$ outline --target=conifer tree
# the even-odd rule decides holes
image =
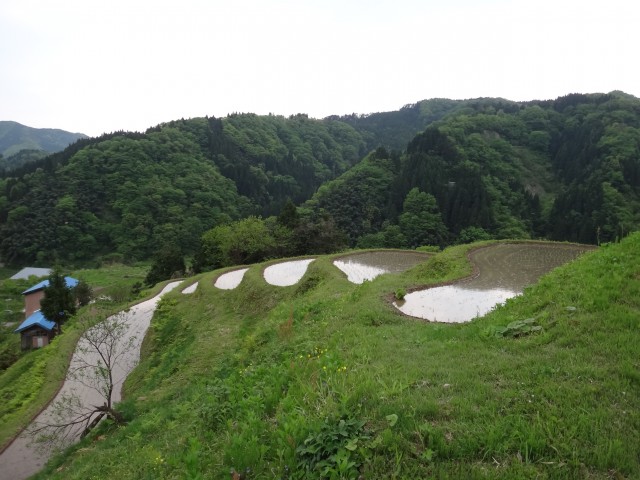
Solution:
[[[49,284],[44,290],[44,296],[41,301],[41,310],[44,316],[48,319],[55,322],[60,326],[71,316],[76,313],[76,301],[72,290],[66,284],[65,276],[58,270],[54,270],[48,278]]]

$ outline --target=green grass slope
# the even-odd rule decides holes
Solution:
[[[465,257],[470,246],[452,247],[405,274],[384,276],[361,285],[351,285],[326,256],[316,259],[299,285],[283,288],[266,285],[261,276],[263,265],[252,265],[237,290],[219,291],[212,285],[219,271],[201,276],[199,289],[192,295],[170,294],[162,301],[144,345],[143,360],[126,385],[127,399],[123,405],[130,422],[120,429],[104,424],[101,430],[49,465],[39,478],[153,478],[228,479],[232,468],[249,479],[344,478],[592,478],[640,478],[640,234],[634,234],[619,244],[608,245],[548,274],[538,284],[481,319],[461,325],[427,323],[399,315],[387,301],[394,290],[466,276],[472,270]],[[498,335],[508,323],[530,318],[543,329],[536,333],[514,337]]]

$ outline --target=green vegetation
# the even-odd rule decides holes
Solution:
[[[489,238],[548,238],[594,244],[619,239],[640,225],[639,155],[640,149],[640,118],[638,114],[638,99],[618,92],[605,95],[569,95],[553,101],[520,103],[489,99],[461,102],[411,140],[403,154],[389,153],[383,148],[334,181],[324,185],[307,204],[310,208],[324,210],[350,236],[351,242],[365,247],[402,245],[402,239],[391,229],[397,225],[401,227],[407,195],[415,188],[434,198],[447,231],[439,235],[441,244],[462,243]],[[420,240],[407,238],[408,244],[419,244]]]
[[[49,284],[44,290],[44,295],[40,302],[40,309],[45,317],[61,326],[72,316],[76,313],[77,308],[76,305],[77,301],[74,290],[66,285],[65,275],[58,270],[54,269],[48,277]]]
[[[346,245],[345,237],[330,218],[315,218],[307,213],[299,216],[294,206],[290,203],[292,209],[285,215],[264,219],[252,216],[229,224],[220,225],[206,232],[201,239],[200,247],[194,258],[194,271],[199,272],[227,266],[261,262],[267,259],[291,256],[328,253],[338,251]]]
[[[184,276],[186,269],[184,258],[178,247],[174,245],[165,245],[156,255],[153,263],[145,279],[147,285],[152,286],[158,282],[172,278],[179,278]]]
[[[94,139],[79,141],[64,151],[0,177],[0,254],[5,261],[14,264],[30,262],[80,264],[117,254],[120,261],[147,260],[166,245],[174,244],[186,255],[193,255],[198,247],[200,236],[209,229],[247,216],[252,213],[278,213],[289,197],[298,203],[310,197],[321,184],[342,173],[358,161],[362,153],[362,141],[358,133],[347,125],[336,121],[318,121],[299,116],[289,118],[246,115],[231,115],[225,119],[194,119],[163,124],[143,134],[119,132]]]
[[[17,324],[2,329],[2,343],[0,343],[3,365],[0,371],[0,448],[30,421],[53,397],[65,376],[70,357],[82,332],[73,317],[65,324],[64,333],[56,337],[52,343],[45,348],[23,352],[20,349],[20,336],[13,331],[24,318],[22,311],[24,304],[21,292],[36,283],[33,278],[28,280],[15,280],[3,279],[0,285],[0,296],[11,300],[8,304],[14,313],[11,318]],[[136,298],[148,297],[158,291],[159,286],[151,291],[132,293],[132,287],[144,279],[147,268],[113,265],[109,268],[92,270],[80,270],[72,272],[72,276],[87,282],[101,298],[100,304],[114,312],[119,311]],[[79,310],[78,316],[83,314],[89,306]],[[16,273],[12,270],[5,275]]]
[[[640,329],[640,234],[633,234],[618,244],[608,244],[556,270],[494,312],[470,323],[451,325],[422,322],[402,316],[386,302],[395,292],[463,276],[472,272],[465,253],[478,244],[451,247],[404,274],[383,276],[360,285],[350,284],[325,255],[316,259],[298,285],[282,288],[267,285],[262,278],[260,265],[251,266],[239,288],[225,292],[212,286],[218,271],[199,276],[200,286],[193,295],[170,294],[161,302],[144,345],[141,363],[126,383],[127,399],[122,406],[130,424],[118,428],[106,423],[93,435],[50,464],[39,478],[229,478],[229,471],[242,472],[248,478],[498,478],[635,478],[640,476],[640,366],[637,355]],[[490,335],[505,326],[518,335]]]
[[[46,157],[48,153],[42,150],[30,149],[22,149],[16,153],[7,157],[0,154],[0,172],[4,171],[9,172],[18,168]]]
[[[16,434],[26,426],[56,394],[65,376],[71,355],[82,332],[77,329],[72,319],[66,325],[64,334],[58,336],[45,348],[30,351],[24,354],[0,375],[0,396],[3,400],[0,404],[0,446],[4,446]],[[19,335],[13,335],[19,339]]]
[[[36,262],[54,264],[95,265],[97,261],[146,262],[167,245],[174,244],[186,258],[199,254],[202,235],[255,215],[274,220],[293,205],[303,223],[298,239],[311,239],[325,228],[338,228],[332,238],[343,238],[350,247],[404,247],[428,243],[443,246],[492,238],[543,238],[595,244],[616,240],[640,228],[640,100],[618,91],[607,94],[569,95],[554,100],[520,103],[499,99],[455,100],[426,100],[394,112],[313,120],[302,114],[289,117],[234,114],[224,118],[198,118],[165,123],[142,133],[118,132],[93,139],[81,139],[65,150],[0,176],[0,256],[4,262],[17,265]],[[305,254],[318,250],[318,242],[310,246],[297,242],[274,255]],[[417,228],[415,221],[429,228],[428,234]]]
[[[10,280],[9,277],[15,273],[15,270],[10,270],[0,269],[0,300],[2,303],[2,312],[0,315],[0,373],[16,361],[22,354],[20,342],[20,336],[14,333],[14,331],[24,319],[23,308],[24,310],[24,302],[21,292],[36,283],[38,281],[31,282],[28,280]]]
[[[28,127],[12,121],[0,121],[0,154],[5,157],[10,157],[23,150],[41,151],[50,153],[62,150],[75,141],[81,138],[87,138],[83,134],[67,132],[59,129],[55,129],[45,128],[43,129]],[[0,170],[2,165],[0,162]]]

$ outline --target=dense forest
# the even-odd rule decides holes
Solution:
[[[143,133],[118,132],[91,139],[81,139],[64,150],[0,175],[0,260],[12,264],[92,261],[109,258],[129,261],[148,259],[168,245],[176,246],[184,255],[195,255],[198,268],[253,261],[276,256],[329,251],[347,246],[388,247],[441,246],[487,238],[544,238],[592,243],[617,240],[640,225],[640,99],[620,92],[605,94],[573,94],[553,100],[519,103],[502,99],[450,100],[425,100],[393,112],[312,119],[303,114],[289,117],[234,114],[227,117],[178,120],[154,127]]]

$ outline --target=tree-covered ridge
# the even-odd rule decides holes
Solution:
[[[232,115],[222,120],[223,143],[218,151],[213,150],[214,158],[222,173],[236,181],[239,192],[249,197],[262,207],[262,212],[266,214],[278,213],[288,197],[298,204],[309,198],[320,185],[344,172],[356,163],[365,152],[363,139],[356,130],[342,122],[313,120],[301,115],[288,118],[274,116]]]
[[[46,157],[48,153],[42,150],[34,149],[22,149],[15,153],[5,158],[1,153],[0,156],[0,172],[8,172]]]
[[[350,236],[353,243],[359,242],[363,246],[402,246],[415,243],[413,239],[399,236],[400,221],[408,194],[414,189],[435,197],[438,209],[447,231],[437,232],[442,244],[488,237],[503,238],[545,237],[589,243],[613,240],[640,226],[640,100],[618,92],[605,95],[568,95],[555,101],[519,103],[487,99],[466,102],[418,135],[409,143],[404,154],[394,159],[396,167],[385,169],[384,187],[379,188],[381,175],[366,161],[351,172],[323,187],[308,205],[328,212]]]
[[[42,128],[32,128],[13,121],[0,121],[0,154],[6,158],[16,154],[21,150],[38,150],[51,153],[62,150],[70,144],[81,138],[86,138],[86,135],[79,133],[73,133],[58,129]]]
[[[550,155],[555,171],[568,187],[559,194],[550,216],[549,228],[552,238],[558,238],[583,241],[592,243],[621,236],[640,226],[640,103],[637,98],[618,92],[607,95],[572,95],[558,100],[554,106],[567,118],[551,142]]]
[[[243,114],[222,119],[208,118],[175,121],[152,128],[145,133],[116,132],[94,139],[80,140],[65,150],[0,177],[0,254],[5,261],[15,263],[89,260],[113,252],[126,259],[148,259],[163,246],[174,243],[185,255],[196,252],[201,234],[211,228],[254,213],[278,213],[289,197],[299,203],[309,198],[322,183],[345,171],[358,161],[363,150],[363,140],[353,128],[341,122],[312,120],[302,115],[289,118]]]
[[[447,244],[486,238],[548,238],[593,243],[614,240],[640,227],[640,100],[620,92],[605,94],[572,94],[555,100],[520,103],[500,99],[452,100],[428,100],[404,107],[399,112],[314,120],[302,115],[288,117],[235,114],[225,118],[201,118],[169,122],[140,133],[117,132],[94,139],[81,139],[65,150],[0,176],[0,255],[4,261],[16,263],[89,260],[113,252],[127,259],[147,259],[170,242],[186,255],[199,252],[202,233],[252,215],[279,215],[290,200],[300,207],[301,224],[289,227],[290,245],[266,249],[266,256],[323,251],[318,232],[326,228],[330,245],[340,245],[345,238],[350,245],[400,247],[430,243]],[[391,138],[411,138],[403,152],[388,148]],[[281,237],[272,220],[266,224],[273,238]]]
[[[152,132],[140,138],[117,136],[82,149],[49,172],[41,168],[18,179],[3,179],[6,205],[0,246],[4,258],[10,262],[73,260],[90,259],[102,254],[117,252],[125,259],[147,258],[166,243],[175,243],[186,251],[194,249],[201,234],[221,219],[225,221],[248,213],[249,201],[239,196],[232,181],[223,177],[203,155],[198,146],[190,137],[173,128],[165,128],[158,132]]]
[[[263,116],[252,114],[233,114],[224,118],[205,118],[175,121],[149,130],[155,130],[170,126],[191,134],[202,148],[204,154],[216,164],[222,174],[235,182],[239,193],[251,199],[258,214],[277,214],[289,198],[298,203],[308,199],[320,185],[344,172],[358,161],[366,153],[364,140],[358,131],[341,121],[309,119],[306,115],[296,115],[287,118],[273,115]]]
[[[402,151],[417,134],[421,133],[432,123],[457,114],[470,114],[477,112],[497,111],[510,112],[516,111],[520,108],[520,104],[504,99],[484,98],[465,100],[455,100],[440,98],[433,98],[406,105],[397,111],[381,112],[360,115],[356,114],[328,117],[329,119],[338,120],[347,123],[357,129],[365,139],[368,151],[381,146],[393,151]]]

